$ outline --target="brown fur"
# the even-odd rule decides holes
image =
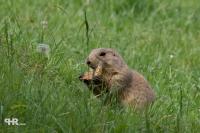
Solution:
[[[112,94],[118,94],[116,95],[115,95],[120,103],[124,105],[129,105],[133,106],[137,108],[142,108],[148,105],[154,101],[155,97],[155,95],[149,84],[141,74],[135,71],[128,68],[128,67],[121,56],[114,50],[109,48],[99,48],[91,51],[86,61],[89,67],[93,68],[93,72],[89,72],[89,75],[87,81],[90,81],[87,85],[90,90],[92,85],[96,87],[93,87],[93,92],[95,95],[99,95],[103,91],[105,87],[108,91],[106,91]],[[83,77],[87,77],[87,73],[85,73],[80,80],[84,82]],[[95,79],[99,79],[97,83],[91,82]]]

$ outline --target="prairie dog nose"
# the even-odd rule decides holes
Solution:
[[[86,62],[89,66],[91,63],[88,59]]]

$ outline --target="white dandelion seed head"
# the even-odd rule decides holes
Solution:
[[[171,54],[170,57],[171,59],[174,58],[174,55]]]
[[[45,44],[38,44],[36,50],[37,52],[43,54],[48,57],[50,52],[50,48],[49,45]]]

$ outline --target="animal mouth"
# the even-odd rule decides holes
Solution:
[[[92,63],[87,63],[87,65],[92,69],[94,70],[98,67]]]
[[[91,64],[89,65],[88,66],[94,70],[97,68],[93,65]]]

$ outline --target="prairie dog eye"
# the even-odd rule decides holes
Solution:
[[[100,56],[105,56],[107,54],[105,52],[101,52],[99,55]]]

